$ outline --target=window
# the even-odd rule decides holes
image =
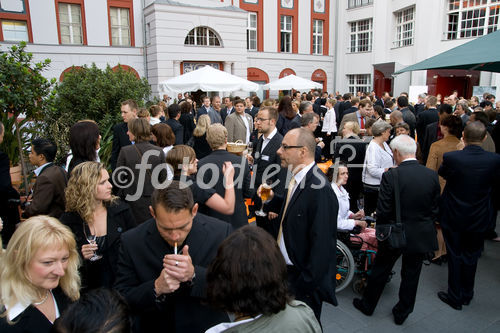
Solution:
[[[354,22],[350,22],[350,43],[349,52],[355,53],[358,52],[368,52],[372,51],[372,42],[373,34],[372,29],[373,23],[372,25],[373,20],[371,18],[363,20]]]
[[[77,4],[59,3],[58,10],[59,8],[59,19],[61,40],[61,44],[83,44],[82,23],[81,10],[81,6]]]
[[[193,29],[189,32],[185,39],[184,45],[208,46],[222,46],[217,35],[213,30],[207,27],[201,27],[201,26]]]
[[[373,3],[373,0],[348,0],[348,9],[353,8],[365,6]]]
[[[292,49],[292,16],[288,16],[282,15],[280,19],[280,30],[281,34],[280,45],[280,51],[290,53]]]
[[[500,0],[468,0],[458,1],[448,0],[448,7],[447,30],[445,33],[445,38],[449,40],[461,38],[465,38],[481,36],[498,30],[500,9]]]
[[[247,29],[247,49],[249,50],[256,51],[257,49],[257,13],[254,13],[250,12],[248,16]]]
[[[323,20],[313,20],[313,54],[319,55],[323,54]]]
[[[3,37],[4,41],[24,41],[29,42],[27,22],[23,21],[14,21],[2,20],[2,27]]]
[[[370,74],[359,74],[355,75],[347,75],[348,83],[348,89],[350,93],[354,95],[358,92],[369,92],[372,90],[371,85],[371,79]]]
[[[395,12],[396,24],[396,33],[395,40],[393,44],[394,47],[401,47],[413,45],[414,31],[414,6],[400,11]]]
[[[131,46],[130,29],[130,25],[129,8],[111,7],[110,6],[111,30],[111,44],[114,46]]]

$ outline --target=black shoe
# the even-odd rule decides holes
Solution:
[[[462,310],[462,305],[453,303],[449,296],[446,292],[438,292],[438,296],[441,301],[447,304],[451,307],[456,310]]]
[[[408,315],[404,316],[399,315],[396,310],[396,308],[393,308],[392,311],[394,317],[394,321],[396,325],[402,325],[406,319],[407,319]]]
[[[468,300],[464,300],[462,303],[463,305],[468,306],[470,304],[471,300],[470,299]]]
[[[434,264],[441,266],[443,261],[442,262],[442,258],[440,257],[438,258],[433,259],[432,258],[431,263]]]
[[[373,314],[373,310],[371,311],[368,310],[363,303],[361,299],[357,298],[353,299],[353,306],[365,315],[370,316]]]

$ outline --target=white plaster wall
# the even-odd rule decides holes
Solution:
[[[303,54],[311,54],[311,40],[312,36],[311,25],[311,10],[312,10],[310,1],[296,1],[295,5],[298,6],[298,53]]]
[[[277,38],[278,30],[277,14],[278,15],[277,3],[276,1],[264,1],[263,11],[264,13],[263,27],[264,31],[264,52],[277,52],[278,48]]]
[[[97,0],[86,0],[85,3],[86,27],[87,31],[87,44],[90,46],[110,46],[109,33],[107,1]],[[134,21],[136,21],[137,12],[134,12]],[[135,34],[137,42],[137,29]]]
[[[58,37],[56,14],[54,1],[29,0],[29,6],[30,10],[33,39],[33,43],[46,44],[59,44]],[[43,13],[43,15],[38,15],[38,13]]]

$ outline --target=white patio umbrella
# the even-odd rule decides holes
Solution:
[[[319,89],[324,88],[322,84],[309,80],[291,74],[275,81],[273,81],[263,86],[263,90],[289,90],[293,89],[298,90]]]
[[[164,81],[159,83],[159,90],[163,92],[166,91],[194,91],[198,90],[207,91],[222,91],[226,92],[231,91],[256,91],[260,88],[258,84],[220,70],[214,68],[210,66],[204,66],[204,67]]]

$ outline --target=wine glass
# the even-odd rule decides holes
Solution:
[[[89,233],[86,232],[86,229],[84,225],[84,233],[87,240],[89,244],[96,244],[96,235],[91,233],[90,226],[89,229]],[[95,250],[94,253],[92,257],[88,259],[91,261],[96,261],[102,258],[102,255],[98,255]]]
[[[255,212],[256,216],[263,217],[267,216],[267,213],[263,211],[264,204],[269,201],[270,191],[271,193],[271,187],[272,181],[270,180],[266,180],[266,182],[262,183],[261,191],[260,193],[261,203],[262,201],[260,210],[256,211]]]

